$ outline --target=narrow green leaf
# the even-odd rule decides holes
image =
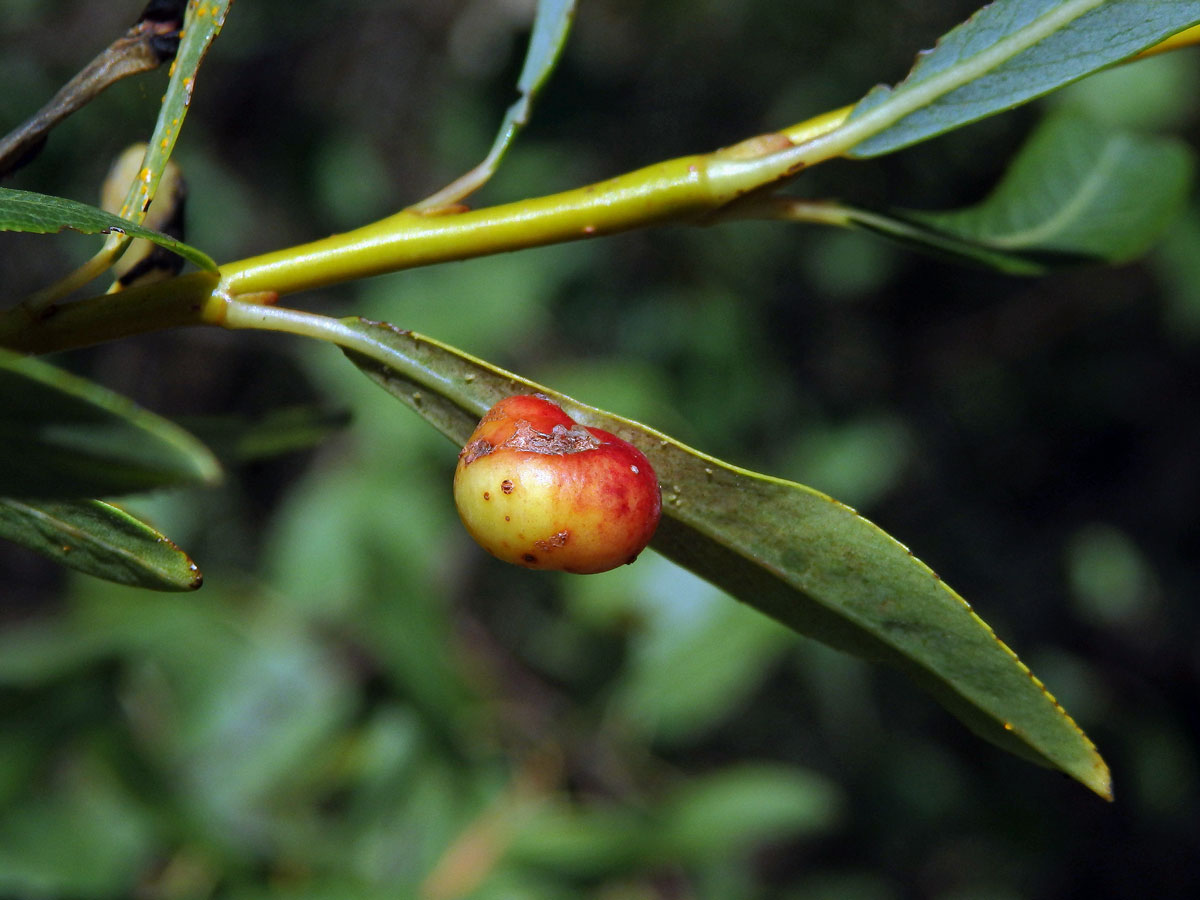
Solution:
[[[232,0],[212,0],[204,3],[189,2],[185,15],[178,48],[155,127],[149,141],[141,172],[131,185],[125,203],[126,213],[140,223],[155,194],[189,109],[198,69],[213,41],[222,28]]]
[[[472,170],[419,204],[415,208],[428,209],[457,202],[476,190],[491,178],[510,146],[529,120],[534,100],[554,70],[567,39],[575,12],[576,0],[538,0],[537,9],[525,58],[517,86],[520,96],[506,111],[497,135],[485,159]]]
[[[85,234],[122,234],[147,240],[178,254],[201,268],[211,272],[217,272],[216,263],[203,252],[169,236],[89,205],[65,198],[0,187],[0,231],[13,231],[50,234],[70,229]]]
[[[120,494],[178,484],[219,481],[220,468],[211,452],[181,428],[105,388],[40,361],[0,350],[0,497],[72,498]]]
[[[641,448],[655,466],[663,492],[664,517],[652,546],[661,553],[798,632],[864,658],[893,665],[906,672],[982,737],[1035,762],[1061,769],[1104,797],[1111,796],[1108,769],[1089,740],[1014,654],[956,593],[897,541],[847,507],[810,488],[740,469],[698,452],[644,426],[586,406],[425,337],[367,320],[347,319],[342,324],[366,338],[347,356],[365,373],[457,443],[465,443],[481,414],[505,396],[533,391],[544,392],[581,423],[608,429]]]
[[[507,111],[495,145],[507,148],[521,127],[527,124],[533,101],[554,70],[568,36],[575,10],[575,0],[539,0],[528,48],[517,86],[521,96]],[[491,155],[497,152],[494,147]]]
[[[996,0],[943,36],[933,50],[921,54],[907,77],[893,88],[879,85],[858,102],[845,127],[861,133],[867,139],[857,141],[847,155],[863,159],[894,151],[996,113],[1010,109],[1127,58],[1200,21],[1200,0]]]
[[[773,215],[778,219],[796,221],[813,221],[869,231],[910,248],[949,261],[979,265],[1012,275],[1042,275],[1053,261],[1061,263],[1085,261],[1077,258],[1039,259],[1033,255],[992,249],[979,243],[938,231],[920,223],[903,212],[882,213],[832,202],[806,203],[805,207],[819,206],[821,215],[815,220],[808,209],[794,213],[786,205]]]
[[[160,591],[191,591],[201,586],[202,576],[193,561],[173,543],[154,529],[112,505],[94,500],[25,503],[14,499],[0,498],[0,537],[10,540],[71,568],[112,582]]]

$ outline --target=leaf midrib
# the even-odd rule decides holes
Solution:
[[[1071,199],[1048,218],[1025,229],[1006,234],[988,235],[981,238],[981,242],[990,247],[1001,249],[1017,249],[1033,246],[1049,246],[1053,237],[1064,232],[1091,204],[1108,183],[1109,177],[1118,167],[1129,146],[1129,141],[1115,137],[1104,149],[1087,176]]]
[[[797,148],[806,164],[841,154],[950,92],[983,76],[1109,0],[1068,0],[1062,4],[980,52],[908,87],[902,82],[894,88],[890,97],[880,105],[827,134]],[[815,160],[813,150],[819,151]]]

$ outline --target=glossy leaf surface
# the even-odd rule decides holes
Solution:
[[[856,143],[846,155],[863,158],[889,153],[985,117],[1012,108],[1132,56],[1200,21],[1200,3],[1195,0],[996,0],[942,37],[933,50],[922,53],[906,78],[894,87],[877,86],[855,106],[848,124],[864,125],[869,117],[876,125],[869,137]]]
[[[41,501],[24,502],[0,497],[0,537],[16,542],[61,564],[109,581],[158,591],[188,591],[201,587],[202,577],[194,562],[164,535],[112,505],[94,500],[53,502]]]
[[[213,455],[189,433],[110,390],[38,360],[0,351],[0,497],[74,498],[120,494],[179,484],[218,481],[221,471]]]
[[[587,406],[421,336],[383,324],[351,319],[343,323],[368,339],[347,355],[369,376],[457,443],[465,442],[480,415],[506,395],[536,391],[545,393],[579,422],[609,430],[642,449],[653,463],[663,489],[663,520],[651,546],[751,606],[804,634],[866,659],[902,669],[981,736],[1030,760],[1062,769],[1104,797],[1110,796],[1109,773],[1093,745],[1032,674],[965,602],[902,545],[849,508],[810,488],[740,469],[700,453],[646,427]]]

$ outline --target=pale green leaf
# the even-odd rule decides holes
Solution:
[[[869,660],[887,663],[907,672],[978,734],[1023,757],[1063,770],[1103,796],[1111,796],[1108,769],[1089,740],[1022,663],[965,602],[902,545],[849,508],[810,488],[740,469],[700,453],[646,427],[584,405],[427,338],[380,323],[351,319],[341,323],[361,338],[347,355],[365,373],[460,445],[466,442],[480,415],[505,396],[536,391],[546,394],[578,421],[610,430],[644,450],[654,466],[663,490],[664,517],[652,544],[656,550],[792,629]]]
[[[218,481],[221,469],[212,454],[187,432],[108,389],[38,360],[0,350],[0,496],[47,499],[115,495],[177,484]]]
[[[0,498],[0,536],[74,569],[113,582],[159,591],[190,591],[201,586],[202,577],[194,562],[162,534],[116,507],[100,501],[22,501]]]
[[[510,144],[518,129],[527,124],[533,101],[554,70],[568,36],[575,10],[575,0],[539,0],[527,52],[517,86],[521,96],[507,111],[496,144]]]
[[[894,87],[878,86],[857,104],[843,130],[856,139],[848,156],[863,158],[886,154],[996,113],[1010,109],[1127,58],[1200,21],[1200,0],[996,0],[942,37],[933,50],[922,53],[906,78]]]
[[[428,209],[451,204],[464,198],[487,182],[494,173],[520,131],[528,124],[534,100],[554,70],[567,39],[575,12],[576,0],[539,0],[526,55],[517,85],[519,97],[506,111],[493,144],[484,160],[468,173],[413,208]]]
[[[51,234],[70,229],[85,234],[121,234],[148,240],[187,259],[203,269],[213,272],[217,271],[216,263],[201,251],[176,239],[90,205],[65,198],[0,187],[0,231],[12,231]]]

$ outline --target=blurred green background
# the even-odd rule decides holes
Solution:
[[[664,229],[395,275],[292,298],[307,309],[380,318],[426,333],[737,463],[816,486],[855,506],[926,559],[1018,651],[1098,744],[1114,770],[1116,804],[981,743],[905,681],[793,636],[650,552],[635,566],[590,578],[523,572],[489,559],[460,530],[449,491],[456,450],[327,347],[273,335],[175,331],[57,358],[204,434],[207,417],[305,405],[352,414],[351,424],[313,450],[232,467],[223,489],[139,497],[128,502],[191,552],[207,575],[199,594],[155,596],[68,575],[15,547],[0,547],[0,898],[766,898],[820,900],[1195,897],[1200,890],[1200,664],[1196,596],[1200,581],[1200,215],[1193,207],[1144,263],[1022,280],[944,265],[857,235],[767,224]],[[482,158],[517,78],[532,4],[527,0],[241,1],[203,68],[177,155],[191,183],[189,240],[222,260],[343,230],[421,198]],[[875,82],[900,79],[917,51],[972,11],[971,4],[762,0],[583,0],[569,48],[526,133],[478,204],[561,190],[681,153],[711,149],[857,99]],[[933,209],[976,202],[1041,114],[1066,104],[1106,122],[1199,137],[1200,51],[1184,51],[1097,77],[1032,106],[880,161],[823,165],[797,185],[802,194]],[[0,4],[0,129],[19,123],[140,12],[140,2],[2,0]],[[166,78],[162,72],[118,85],[55,132],[42,156],[6,184],[93,201],[111,158],[150,130]],[[5,234],[0,242],[0,282],[14,299],[90,253],[93,239]]]

